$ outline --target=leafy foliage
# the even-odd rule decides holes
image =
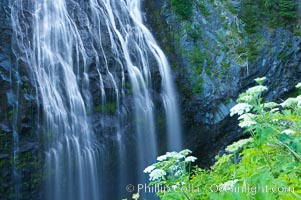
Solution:
[[[172,190],[156,193],[162,199],[229,199],[282,199],[286,200],[297,199],[301,199],[301,95],[294,98],[289,98],[281,103],[269,102],[265,102],[261,95],[269,89],[263,85],[265,78],[259,78],[254,80],[260,85],[250,88],[239,96],[237,105],[231,109],[231,116],[239,115],[239,125],[252,137],[234,143],[226,148],[227,153],[221,156],[216,156],[216,163],[209,169],[202,169],[198,167],[190,167],[190,162],[185,162],[190,150],[185,150],[186,154],[173,152],[158,158],[158,162],[152,165],[154,170],[165,170],[163,174],[152,181],[150,184],[161,184],[169,188],[183,187],[190,188],[185,190]],[[301,88],[301,83],[295,87]]]

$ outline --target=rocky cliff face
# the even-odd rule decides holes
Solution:
[[[44,125],[43,107],[39,93],[39,89],[27,59],[25,50],[30,47],[30,37],[32,33],[33,1],[22,1],[23,12],[18,15],[21,19],[20,29],[16,37],[12,27],[14,25],[11,18],[11,14],[13,6],[11,1],[5,0],[0,2],[0,22],[0,49],[0,168],[0,200],[15,199],[43,199],[45,171],[45,156],[47,141],[51,135]],[[105,160],[103,168],[112,170],[106,171],[104,187],[108,194],[118,193],[115,188],[119,180],[117,176],[112,180],[120,166],[118,158],[119,148],[117,132],[122,132],[126,140],[123,148],[128,150],[127,161],[134,172],[136,161],[131,157],[137,157],[137,153],[133,143],[136,139],[135,133],[134,108],[133,89],[130,83],[129,75],[124,68],[126,61],[116,49],[112,49],[109,32],[99,37],[99,33],[91,33],[89,28],[90,18],[89,1],[66,1],[69,14],[76,24],[86,52],[89,83],[89,88],[91,95],[91,107],[87,107],[87,114],[92,127],[101,145],[106,147],[101,159]],[[149,91],[156,106],[156,116],[164,116],[164,110],[160,94],[161,88],[161,76],[154,56],[149,56],[150,73],[152,77],[152,87]],[[165,117],[157,117],[158,123],[160,127],[156,127],[161,134],[165,129]],[[107,21],[101,19],[99,26],[101,30],[107,30]],[[130,57],[138,63],[138,58],[134,52],[130,52]],[[117,114],[116,101],[120,101],[120,113]],[[117,98],[116,87],[123,88]],[[107,94],[105,101],[102,97],[103,93]],[[120,43],[116,43],[118,50],[120,50]],[[102,81],[98,80],[101,75]],[[163,138],[160,142],[165,143]],[[86,94],[82,96],[89,98]],[[131,173],[124,176],[131,176]]]
[[[12,49],[14,42],[12,38],[12,25],[10,15],[11,10],[10,1],[5,0],[0,2],[0,19],[1,23],[0,28],[0,97],[0,170],[1,177],[0,186],[0,199],[13,199],[18,196],[24,199],[28,199],[37,198],[38,194],[38,187],[41,181],[43,164],[42,163],[42,152],[40,149],[39,139],[37,134],[38,109],[35,94],[35,89],[31,86],[30,76],[22,60],[17,59]],[[22,190],[22,194],[19,192]]]
[[[182,111],[182,116],[185,136],[185,147],[193,150],[200,158],[202,165],[209,165],[216,154],[228,144],[243,136],[237,125],[237,119],[229,117],[229,111],[238,95],[254,83],[253,79],[258,77],[267,76],[269,92],[264,95],[270,99],[281,102],[280,97],[292,92],[296,83],[301,81],[301,40],[297,30],[300,29],[300,24],[293,24],[282,27],[259,26],[255,33],[250,34],[246,30],[246,25],[241,19],[242,6],[240,1],[198,1],[193,6],[193,11],[189,20],[183,20],[175,13],[169,1],[151,0],[144,0],[145,19],[168,56],[173,68],[175,78],[177,82]],[[43,141],[39,136],[46,134],[42,127],[37,126],[43,118],[33,82],[27,66],[21,59],[17,59],[12,47],[16,45],[12,37],[12,26],[10,16],[10,0],[1,0],[0,5],[0,34],[0,162],[0,199],[13,199],[15,195],[22,195],[22,199],[41,199],[41,188],[44,150]],[[93,47],[92,39],[88,36],[87,15],[83,12],[84,6],[69,0],[68,6],[80,29],[80,33],[82,37],[89,56],[89,74],[93,105],[90,115],[93,127],[102,141],[114,147],[117,135],[110,135],[117,128],[118,120],[113,114],[116,109],[110,101],[114,102],[114,96],[109,97],[107,106],[101,108],[101,86],[98,80],[98,73],[95,69],[96,62],[94,57],[102,55],[97,46]],[[108,60],[109,66],[116,66],[116,61],[110,49],[108,38],[103,37],[103,43],[106,54],[112,56]],[[104,78],[105,91],[113,93],[114,88],[108,74],[104,70],[100,72]],[[155,78],[153,96],[159,103],[160,78]],[[128,97],[124,99],[125,108],[130,108],[132,103],[131,92],[129,87],[127,93]],[[132,123],[125,122],[124,127],[125,131],[130,132],[134,129]],[[153,71],[153,77],[159,77],[159,71]],[[108,157],[115,153],[108,148]],[[159,105],[157,109],[158,116],[161,115]],[[129,135],[128,141],[132,140],[134,136]],[[96,56],[93,48],[100,54]],[[107,165],[119,165],[111,162]],[[160,129],[164,130],[164,124]]]
[[[237,125],[237,119],[229,117],[229,110],[233,106],[238,95],[249,87],[255,84],[254,78],[266,76],[268,80],[266,84],[269,88],[269,92],[265,96],[269,99],[276,101],[281,101],[280,97],[294,91],[294,85],[301,80],[301,50],[300,25],[296,21],[280,25],[280,20],[278,25],[272,27],[267,25],[267,19],[249,19],[255,21],[261,20],[251,32],[248,24],[243,20],[246,13],[243,1],[194,1],[191,16],[187,20],[177,13],[177,7],[171,3],[177,1],[156,1],[156,2],[145,0],[146,19],[153,32],[168,54],[176,76],[182,108],[182,114],[184,125],[186,147],[192,149],[200,158],[201,164],[206,165],[210,164],[216,154],[231,142],[243,136]]]

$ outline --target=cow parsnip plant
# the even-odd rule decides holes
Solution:
[[[187,199],[191,200],[208,199],[228,200],[235,199],[253,199],[260,200],[265,199],[270,200],[279,199],[286,200],[301,199],[301,95],[294,98],[289,98],[279,104],[274,102],[265,102],[262,97],[262,93],[268,91],[267,87],[263,85],[265,78],[254,79],[259,84],[249,89],[240,95],[235,106],[231,110],[230,116],[239,116],[239,126],[243,128],[250,138],[241,140],[232,144],[225,149],[227,153],[221,156],[216,156],[216,163],[209,169],[202,169],[198,167],[191,168],[191,164],[197,158],[187,156],[191,153],[188,149],[178,153],[174,152],[168,153],[158,158],[158,162],[147,168],[144,173],[150,173],[150,185],[158,184],[163,185],[168,189],[160,191],[156,194],[163,200]],[[301,83],[295,87],[301,88]]]
[[[158,162],[148,167],[144,171],[144,173],[149,173],[150,186],[154,186],[161,189],[156,194],[164,199],[182,199],[189,198],[189,191],[184,190],[180,190],[181,188],[186,186],[185,184],[189,183],[192,175],[191,168],[191,163],[194,162],[197,158],[193,156],[188,155],[192,152],[187,149],[177,152],[168,152],[164,155],[157,157]]]

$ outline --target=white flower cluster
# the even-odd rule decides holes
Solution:
[[[246,92],[250,94],[250,95],[254,95],[257,96],[261,94],[263,92],[269,89],[265,86],[259,85],[257,86],[255,86],[251,88],[249,88]]]
[[[233,189],[235,186],[235,184],[240,180],[236,179],[235,180],[231,180],[219,185],[220,190],[224,191],[228,191],[233,190]]]
[[[180,154],[184,156],[186,156],[191,153],[192,153],[192,151],[188,149],[183,149],[185,150],[180,151]]]
[[[297,99],[295,98],[289,98],[280,104],[282,107],[289,108],[297,105],[298,103]]]
[[[158,161],[162,161],[167,160],[168,156],[167,158],[167,155],[163,155],[158,157],[157,158]]]
[[[253,101],[254,100],[254,96],[244,93],[242,94],[241,94],[237,100],[239,102],[247,102],[248,103]]]
[[[239,103],[237,104],[233,107],[231,108],[230,112],[230,116],[232,116],[236,114],[241,115],[248,112],[252,109],[252,106],[246,103]]]
[[[160,169],[156,169],[152,171],[149,176],[150,176],[150,179],[148,180],[153,181],[163,178],[165,178],[163,177],[167,174],[164,170]]]
[[[140,196],[139,193],[134,194],[132,195],[132,199],[137,200],[138,200]]]
[[[177,170],[179,171],[176,171],[174,175],[175,177],[179,177],[183,175],[183,171],[181,170]]]
[[[251,113],[246,113],[242,115],[237,119],[242,120],[250,120],[248,121],[253,120],[258,116]]]
[[[193,156],[189,156],[185,158],[185,162],[194,162],[198,159],[197,158]]]
[[[160,169],[156,169],[156,167],[152,165],[148,166],[147,168],[145,168],[143,172],[145,173],[149,173],[149,178],[150,176],[149,180],[151,181],[154,181],[161,178],[165,178],[163,177],[167,174],[164,170]]]
[[[301,95],[300,95],[296,97],[297,103],[297,105],[300,109],[301,105]]]
[[[149,166],[146,168],[145,168],[143,172],[146,173],[151,173],[155,168],[155,166],[151,165]]]
[[[189,154],[189,151],[190,151],[191,154],[191,151],[189,150],[184,150],[181,152],[183,153],[179,152],[181,153],[175,152],[168,152],[164,155],[158,157],[157,160],[159,161],[163,161],[169,159],[167,158],[172,158],[181,159],[185,157],[185,156]]]
[[[233,143],[234,144],[229,145],[226,149],[227,152],[231,153],[235,152],[245,145],[253,141],[253,138],[249,138],[247,139],[243,139]]]
[[[272,108],[270,112],[272,113],[276,113],[275,112],[279,111],[279,108],[274,108],[273,109]]]
[[[251,127],[249,126],[257,124],[256,120],[255,120],[257,116],[251,113],[246,113],[242,115],[237,119],[241,120],[239,124],[239,126],[243,128],[246,127]]]
[[[243,102],[248,103],[253,101],[261,95],[261,93],[269,89],[265,86],[259,85],[248,89],[246,92],[241,94],[238,99],[238,102]]]
[[[270,108],[271,109],[276,107],[280,105],[274,102],[267,102],[269,103],[264,103],[263,106],[265,108]]]
[[[145,173],[149,173],[150,181],[154,181],[158,179],[164,179],[166,175],[172,173],[176,176],[181,176],[183,173],[183,169],[179,166],[182,166],[180,164],[184,162],[194,162],[198,159],[194,156],[190,156],[186,157],[188,155],[193,152],[191,150],[187,149],[186,149],[179,152],[168,152],[164,155],[157,157],[157,159],[159,162],[145,168],[143,172]]]
[[[252,126],[253,125],[257,124],[257,122],[250,120],[243,120],[245,121],[241,121],[239,124],[239,125],[241,128],[248,127]]]
[[[281,106],[287,108],[291,108],[296,106],[300,108],[301,106],[301,95],[300,95],[295,98],[289,98],[280,104]]]
[[[285,129],[287,130],[283,130],[281,133],[288,135],[292,135],[294,132],[294,131],[290,129]]]
[[[177,171],[179,168],[179,166],[175,165],[171,165],[168,169],[171,171]]]
[[[266,77],[260,77],[262,78],[258,78],[254,79],[258,84],[262,85],[266,79]]]
[[[299,83],[294,87],[298,88],[301,88],[301,82]]]

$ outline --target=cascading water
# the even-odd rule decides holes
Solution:
[[[147,46],[148,47],[141,47],[150,49],[156,60],[159,68],[162,79],[162,92],[161,94],[163,101],[166,114],[167,123],[168,141],[168,150],[180,150],[182,145],[181,142],[181,131],[180,124],[178,107],[176,102],[176,98],[175,94],[174,87],[171,76],[170,67],[166,57],[163,52],[157,44],[154,38],[149,30],[144,26],[141,11],[141,0],[134,0],[130,2],[130,9],[129,7],[131,17],[134,21],[136,25],[141,31]]]
[[[42,0],[38,1],[16,0],[12,4],[12,18],[16,50],[20,59],[27,64],[39,93],[38,97],[43,107],[44,115],[43,119],[44,123],[43,136],[46,141],[46,162],[47,178],[45,191],[48,199],[61,200],[65,199],[84,200],[113,199],[108,191],[119,191],[114,197],[119,198],[125,193],[124,186],[132,181],[144,184],[146,180],[142,173],[144,168],[155,161],[158,151],[158,120],[154,97],[153,80],[159,77],[154,77],[158,71],[161,81],[161,102],[165,111],[167,139],[166,150],[179,150],[181,146],[181,135],[179,115],[169,64],[163,52],[157,44],[153,36],[143,23],[140,0],[80,0],[76,1],[68,0]],[[113,148],[117,152],[119,165],[116,170],[110,169],[103,163],[114,158],[107,157],[112,148],[102,139],[109,134],[115,141]],[[118,183],[113,189],[106,185],[110,176],[107,172],[114,173],[118,171],[119,177],[114,177]],[[96,111],[101,113],[100,122],[102,128],[95,128],[95,120],[91,114]],[[101,96],[97,99],[91,89],[91,82],[97,86]],[[108,115],[115,120],[109,132],[106,128]],[[126,128],[130,120],[134,125],[134,134]],[[134,141],[128,141],[128,137],[133,137]],[[134,158],[129,159],[129,154],[133,154]],[[99,81],[93,82],[96,76]],[[130,105],[127,99],[132,99]],[[96,104],[100,105],[99,109]]]
[[[32,22],[30,23],[32,34],[27,36],[29,41],[26,45],[20,41],[21,48],[26,54],[26,60],[30,67],[36,80],[43,106],[46,135],[48,142],[48,150],[46,154],[47,169],[48,175],[46,195],[48,199],[64,200],[65,199],[98,199],[100,198],[97,184],[100,182],[98,172],[96,168],[97,163],[95,159],[99,157],[96,140],[90,128],[86,115],[86,108],[90,103],[88,98],[85,102],[82,93],[89,97],[87,76],[86,71],[86,53],[84,48],[76,26],[69,16],[67,10],[65,1],[61,0],[44,0],[42,1],[35,1],[32,5]],[[12,17],[17,19],[26,11],[22,9],[22,1],[16,1],[14,5],[21,12]],[[15,30],[19,30],[24,27],[15,27]],[[80,83],[83,89],[80,89]]]

